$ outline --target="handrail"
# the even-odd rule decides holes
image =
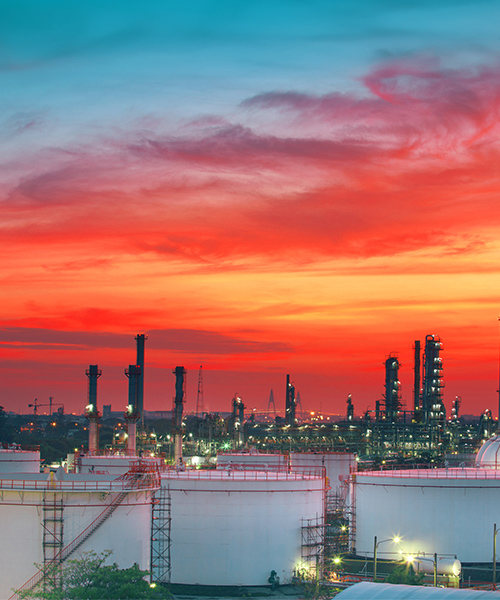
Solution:
[[[80,481],[62,481],[46,479],[42,480],[8,479],[4,478],[0,478],[0,490],[17,490],[35,491],[39,490],[66,491],[81,491],[85,492],[92,491],[108,491],[112,492],[127,489],[127,482],[117,479],[103,481],[96,480],[92,481],[88,480]],[[159,486],[155,479],[149,477],[137,483],[137,489],[149,489]]]
[[[117,495],[91,523],[71,542],[59,551],[53,559],[46,564],[31,578],[8,599],[11,600],[17,600],[20,592],[31,589],[46,577],[49,572],[66,560],[80,546],[107,520],[126,497],[126,491],[149,488],[152,485],[140,486],[140,479],[144,479],[148,480],[152,479],[150,471],[143,472],[131,471],[129,477],[125,476],[123,482],[123,491]],[[156,487],[159,486],[158,474],[156,472]]]
[[[255,470],[247,469],[245,463],[241,466],[234,463],[223,468],[209,470],[189,469],[181,470],[174,467],[168,467],[161,469],[160,473],[169,478],[187,479],[208,480],[224,480],[233,479],[239,481],[294,481],[308,479],[319,479],[325,477],[325,467],[321,466],[313,468],[298,468],[291,471],[287,470],[265,469],[261,466]]]
[[[398,478],[415,479],[441,479],[458,480],[462,479],[467,480],[500,480],[500,470],[469,467],[460,467],[456,468],[417,469],[382,470],[378,471],[359,471],[352,474],[357,480],[359,476],[366,477]]]

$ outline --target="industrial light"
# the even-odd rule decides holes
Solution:
[[[340,564],[341,560],[341,558],[339,557],[335,557],[333,560],[334,564]]]

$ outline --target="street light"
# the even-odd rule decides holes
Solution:
[[[493,575],[492,579],[493,587],[494,591],[496,588],[496,537],[498,533],[500,530],[497,529],[496,523],[494,524],[493,535]]]
[[[392,542],[396,543],[396,544],[400,542],[400,538],[397,536],[393,538],[389,538],[384,540],[378,541],[377,540],[377,536],[374,536],[374,554],[373,577],[373,581],[375,582],[377,574],[377,551],[380,544],[387,542]]]

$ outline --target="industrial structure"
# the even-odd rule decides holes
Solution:
[[[195,414],[185,415],[186,367],[174,367],[175,385],[169,434],[151,444],[146,428],[143,382],[145,334],[137,335],[137,363],[124,370],[128,380],[128,398],[123,418],[127,431],[120,430],[112,444],[101,448],[98,432],[103,420],[97,403],[97,381],[102,374],[97,365],[89,365],[86,416],[88,423],[88,451],[77,451],[67,467],[40,473],[40,453],[12,448],[0,449],[0,515],[5,526],[0,531],[0,564],[7,575],[0,583],[0,597],[9,597],[12,588],[30,589],[38,580],[54,586],[52,566],[63,567],[66,560],[87,549],[113,551],[113,561],[123,568],[135,563],[150,572],[152,581],[160,584],[258,586],[265,584],[273,571],[283,582],[329,573],[338,555],[375,556],[380,543],[379,557],[399,553],[456,555],[464,562],[481,563],[490,559],[489,543],[471,544],[470,539],[489,540],[495,523],[500,485],[500,437],[486,440],[473,466],[467,467],[465,461],[492,432],[492,414],[483,413],[478,429],[468,428],[459,419],[460,398],[454,400],[451,419],[446,421],[443,400],[442,342],[437,335],[426,335],[422,361],[420,342],[415,342],[413,410],[405,410],[401,397],[398,354],[390,353],[385,360],[384,396],[363,417],[355,417],[353,397],[348,395],[346,415],[342,420],[330,421],[318,415],[306,422],[297,417],[298,393],[287,374],[284,416],[260,421],[253,414],[245,420],[245,404],[236,393],[227,418],[204,411],[202,373],[200,366]],[[7,542],[14,537],[23,541],[14,552]],[[460,455],[460,466],[449,463]],[[34,562],[43,566],[37,573],[32,566]],[[272,391],[268,402],[276,410]],[[389,541],[398,536],[399,546]],[[425,458],[426,468],[417,467]]]
[[[0,532],[0,563],[2,567],[2,576],[0,580],[0,598],[11,598],[12,588],[28,590],[41,581],[50,586],[55,567],[63,567],[66,560],[85,550],[103,551],[109,549],[113,551],[113,560],[123,567],[131,566],[136,563],[146,570],[149,566],[149,545],[144,538],[144,531],[149,531],[152,495],[160,486],[158,470],[136,462],[128,467],[125,475],[86,473],[66,473],[62,467],[56,472],[40,472],[40,453],[13,449],[2,449],[0,453],[0,506],[2,525]],[[41,570],[34,565],[41,565]]]

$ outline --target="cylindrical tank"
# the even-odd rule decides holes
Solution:
[[[0,448],[0,473],[40,473],[40,451],[26,451],[12,448],[6,449]]]
[[[459,576],[461,572],[461,562],[457,559],[442,557],[437,557],[436,564],[436,574],[440,575]],[[412,562],[415,569],[418,572],[429,574],[434,573],[434,558],[428,557],[415,557]]]
[[[105,513],[113,501],[119,500],[118,505],[70,558],[77,558],[82,551],[112,551],[111,562],[116,562],[122,569],[138,563],[141,569],[149,569],[149,539],[151,527],[151,496],[156,488],[154,482],[142,483],[135,479],[133,483],[134,487],[130,487],[126,479],[119,480],[112,476],[64,473],[62,469],[59,473],[28,474],[1,474],[0,479],[0,562],[3,571],[0,580],[0,598],[10,598],[13,588],[18,589],[39,571],[35,564],[43,564],[72,542]]]
[[[226,469],[230,468],[252,470],[279,470],[284,471],[288,470],[289,464],[288,458],[282,454],[278,454],[251,452],[239,453],[237,452],[217,453],[217,469]]]
[[[292,452],[290,455],[290,465],[293,470],[299,467],[317,467],[324,466],[326,470],[326,475],[328,478],[328,483],[333,493],[340,495],[343,482],[347,481],[350,473],[356,470],[357,465],[355,453],[329,452],[312,452],[302,453]]]
[[[399,551],[415,556],[419,554],[456,556],[463,562],[491,562],[494,523],[498,522],[498,505],[500,498],[500,471],[484,469],[455,468],[451,469],[424,469],[393,471],[360,472],[353,475],[351,486],[351,500],[356,512],[355,552],[359,555],[373,556],[374,536],[381,540],[389,540],[397,536],[401,538],[400,544],[388,542],[379,547],[379,556],[395,554]]]
[[[313,470],[296,473],[273,471],[224,470],[204,471],[189,470],[181,472],[172,471],[162,474],[162,486],[167,489],[171,500],[171,582],[177,584],[221,585],[242,586],[267,585],[271,571],[275,570],[282,582],[291,579],[294,569],[301,567],[303,551],[302,528],[308,519],[323,519],[325,486],[321,470]]]
[[[105,455],[95,456],[91,454],[80,456],[78,460],[78,472],[83,474],[87,473],[91,474],[108,475],[113,475],[117,476],[122,475],[128,472],[133,464],[140,460],[143,463],[153,465],[160,467],[161,459],[156,457],[139,457],[132,455]]]

